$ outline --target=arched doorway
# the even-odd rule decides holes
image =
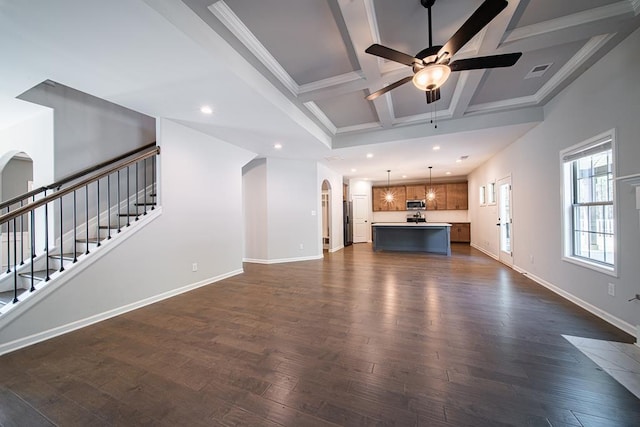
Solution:
[[[31,190],[33,186],[33,160],[26,153],[13,151],[0,156],[0,202],[8,201]],[[28,215],[17,219],[15,223],[16,230],[15,234],[13,229],[14,225],[7,224],[3,224],[0,245],[4,248],[7,244],[11,246],[14,239],[19,252],[21,249],[23,258],[29,256],[30,250],[29,227]],[[21,206],[20,202],[6,207],[0,210],[0,214],[4,214]],[[8,259],[4,255],[1,260],[1,265],[2,271],[7,268],[8,262],[14,263],[12,257]]]
[[[330,183],[325,179],[322,184],[322,189],[321,193],[322,201],[322,245],[323,251],[328,251],[331,246],[331,187]]]

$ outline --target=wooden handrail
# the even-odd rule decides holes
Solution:
[[[39,207],[47,204],[79,189],[87,185],[123,168],[155,155],[160,154],[160,147],[156,146],[154,149],[119,164],[83,180],[69,187],[51,194],[38,200],[31,202],[26,205],[6,214],[0,216],[0,224],[10,221],[15,218],[22,216]],[[68,183],[70,181],[65,179]]]
[[[40,187],[24,194],[15,197],[0,204],[0,211],[14,204],[39,194],[47,190],[54,189],[60,189],[63,185],[108,166],[152,147],[156,146],[156,142],[154,142],[138,148],[93,166],[82,170],[46,186]]]

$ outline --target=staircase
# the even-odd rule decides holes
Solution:
[[[76,173],[69,177],[0,204],[0,226],[7,236],[0,246],[0,258],[6,266],[0,274],[0,317],[22,302],[61,277],[75,264],[86,260],[99,248],[120,237],[121,232],[144,222],[146,216],[156,210],[156,158],[160,149],[154,143]]]

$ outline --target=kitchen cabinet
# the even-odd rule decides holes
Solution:
[[[406,211],[406,190],[405,186],[390,186],[388,190],[394,194],[394,198],[392,202],[388,203],[385,198],[387,191],[387,187],[372,187],[372,203],[373,211]]]
[[[470,223],[451,223],[450,235],[450,239],[451,243],[456,242],[470,243]]]
[[[406,185],[406,200],[425,200],[426,196],[426,185]]]
[[[430,186],[427,184],[426,189],[427,193],[431,187],[433,190],[435,197],[431,200],[426,200],[427,211],[432,210],[447,210],[447,201],[448,197],[446,185],[444,184],[434,184]]]
[[[468,186],[467,182],[460,182],[458,183],[443,183],[430,185],[428,184],[415,184],[403,186],[390,186],[388,189],[394,193],[394,201],[389,204],[383,199],[387,191],[387,186],[372,187],[372,203],[373,211],[406,211],[406,200],[426,200],[426,211],[441,210],[468,210]],[[434,190],[435,198],[429,201],[426,196],[430,188]]]
[[[468,210],[468,186],[467,181],[463,183],[446,183],[446,210]]]

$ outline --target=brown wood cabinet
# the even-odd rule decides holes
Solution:
[[[426,191],[428,192],[430,188],[433,189],[435,196],[433,200],[427,200],[426,205],[428,210],[447,210],[447,200],[448,196],[446,186],[445,184],[434,184],[430,186],[426,184]]]
[[[389,189],[394,195],[394,200],[390,203],[386,203],[385,196],[388,188],[386,187],[372,187],[372,196],[373,198],[372,203],[373,211],[406,211],[406,190],[405,186],[390,186]]]
[[[398,185],[388,187],[394,194],[394,201],[389,204],[384,200],[384,196],[387,190],[386,186],[372,187],[372,205],[373,211],[406,211],[406,200],[426,200],[426,210],[468,210],[468,185],[466,181],[461,183],[443,183],[430,185],[428,184],[417,184],[402,186]],[[432,200],[428,200],[427,193],[431,187],[434,191],[436,197]]]
[[[468,210],[468,185],[465,181],[464,183],[446,183],[446,196],[447,194],[446,204],[447,210]]]
[[[423,183],[423,185],[406,185],[406,200],[425,200],[426,196],[426,187]]]
[[[450,236],[450,240],[453,244],[453,242],[459,242],[470,243],[470,223],[451,223]]]

